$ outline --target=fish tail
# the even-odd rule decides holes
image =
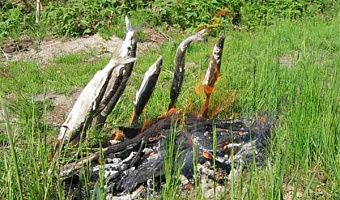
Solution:
[[[126,32],[131,31],[132,31],[132,28],[131,23],[128,17],[126,15],[125,17],[126,31]]]
[[[198,41],[205,41],[206,40],[203,36],[203,35],[206,31],[206,29],[203,29],[201,30],[194,35],[195,38],[194,39]]]

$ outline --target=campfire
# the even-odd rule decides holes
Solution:
[[[197,177],[205,176],[219,183],[225,182],[232,168],[236,169],[247,164],[251,164],[256,160],[262,159],[267,144],[271,126],[269,117],[265,115],[258,116],[253,118],[231,119],[214,119],[209,113],[210,98],[213,94],[214,86],[219,77],[224,43],[224,36],[220,37],[214,47],[208,69],[202,84],[206,97],[200,113],[185,113],[176,107],[176,102],[181,90],[185,75],[185,56],[187,47],[193,42],[205,40],[203,36],[205,29],[187,38],[179,45],[175,58],[174,74],[170,90],[170,101],[167,114],[160,117],[148,124],[140,125],[138,120],[156,85],[161,69],[163,57],[159,57],[146,73],[136,96],[129,126],[120,126],[116,131],[116,138],[110,141],[109,146],[84,158],[60,166],[60,176],[64,181],[66,190],[74,190],[80,182],[80,171],[87,170],[91,183],[89,186],[93,192],[95,183],[99,182],[101,175],[105,180],[105,189],[109,197],[136,197],[149,188],[157,188],[166,181],[167,173],[174,174],[179,172],[181,176],[179,185],[192,188]],[[128,18],[126,18],[126,36],[118,56],[113,56],[108,65],[98,72],[83,90],[62,127],[58,136],[53,157],[57,155],[68,142],[75,146],[86,137],[86,132],[90,126],[96,126],[98,133],[105,124],[107,116],[111,113],[125,89],[134,66],[137,41],[135,37],[137,29],[132,29]],[[134,196],[125,196],[131,194]]]

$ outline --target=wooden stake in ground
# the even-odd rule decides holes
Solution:
[[[191,36],[182,41],[177,49],[176,55],[175,58],[174,75],[171,86],[170,91],[170,102],[168,108],[168,110],[175,107],[175,104],[179,95],[183,82],[185,74],[185,55],[187,47],[194,41],[202,41],[205,39],[202,37],[202,33],[203,35],[205,31],[205,28],[194,35]]]
[[[148,70],[145,74],[141,85],[139,90],[136,94],[136,99],[134,102],[134,109],[131,118],[130,124],[132,125],[136,124],[140,115],[141,115],[144,108],[152,94],[158,79],[160,72],[163,60],[163,56],[160,56],[157,60]]]
[[[42,10],[42,5],[40,1],[41,0],[37,0],[36,3],[36,17],[35,15],[36,19],[36,24],[39,23],[40,13]]]
[[[224,36],[221,36],[215,45],[213,51],[209,65],[203,81],[203,85],[204,91],[206,95],[206,99],[201,111],[201,113],[203,117],[207,117],[208,109],[210,102],[210,97],[214,87],[215,83],[219,77],[220,75],[220,71],[221,61],[223,50],[225,38]]]

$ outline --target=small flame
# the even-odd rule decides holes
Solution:
[[[166,114],[166,116],[173,115],[175,115],[177,112],[177,108],[174,107],[170,109]]]
[[[114,140],[120,140],[120,138],[123,138],[121,137],[125,138],[125,134],[119,129],[117,128],[115,132],[115,135]]]
[[[260,117],[259,116],[260,127],[263,128],[265,127],[267,119],[267,116],[265,115]]]
[[[229,92],[229,96],[228,98],[224,98],[223,102],[218,104],[213,110],[210,114],[211,117],[215,116],[221,111],[227,109],[230,105],[236,98],[237,94],[236,91],[231,91]]]
[[[201,95],[203,95],[202,90],[203,92],[203,87],[202,83],[205,77],[205,75],[203,74],[200,79],[195,85],[194,89],[195,89],[196,94]]]
[[[212,160],[213,158],[212,154],[211,153],[207,151],[203,151],[202,154],[203,157],[209,160]]]
[[[146,127],[153,123],[153,121],[145,118],[143,122],[142,129],[141,127],[140,133],[142,133],[145,129]]]
[[[225,141],[222,149],[225,150],[229,149],[228,148],[229,142],[228,140],[226,141]]]
[[[131,114],[129,121],[130,125],[132,124],[135,119],[135,113],[134,110]]]
[[[201,30],[206,29],[206,33],[210,33],[213,29],[213,28],[217,27],[221,25],[221,17],[223,16],[227,16],[231,19],[235,18],[234,17],[234,15],[228,8],[224,8],[220,10],[219,10],[213,18],[211,18],[212,24],[207,24],[201,25],[196,28],[195,32],[199,32]]]
[[[206,95],[209,95],[213,92],[214,86],[206,85],[204,85],[204,91]]]
[[[224,9],[219,10],[215,16],[219,18],[222,16],[227,16],[232,17],[232,15],[229,9],[228,8],[224,8]]]
[[[245,133],[241,131],[238,131],[237,134],[241,136]]]
[[[208,110],[210,102],[210,96],[214,88],[213,86],[208,85],[204,85],[204,91],[206,95],[206,99],[203,105],[201,110],[200,115],[206,117]]]
[[[211,25],[205,24],[206,25],[201,25],[196,28],[195,33],[197,33],[202,30],[205,29],[207,30],[204,32],[209,33],[211,32],[213,27]]]

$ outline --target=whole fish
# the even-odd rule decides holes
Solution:
[[[225,37],[222,35],[217,42],[214,47],[213,51],[208,68],[203,81],[203,85],[204,91],[206,95],[206,99],[201,112],[202,116],[206,117],[207,115],[208,109],[210,102],[210,97],[214,87],[215,83],[220,75],[220,71],[221,61],[223,50],[224,45]]]
[[[96,124],[98,129],[101,129],[106,121],[107,117],[112,111],[126,87],[128,81],[133,69],[134,61],[125,65],[119,66],[111,73],[116,74],[120,73],[116,71],[123,69],[123,75],[118,78],[113,78],[116,76],[112,76],[109,84],[110,86],[106,92],[105,91],[104,99],[109,99],[109,101],[103,103],[104,107],[98,116]],[[119,53],[119,57],[125,57],[127,56],[136,58],[136,54],[137,44],[136,34],[139,28],[138,26],[132,29],[131,24],[128,18],[129,17],[125,17],[126,25],[126,36]]]
[[[205,31],[205,28],[197,33],[187,38],[183,41],[182,41],[177,49],[177,50],[174,62],[174,75],[171,86],[170,91],[170,102],[168,108],[168,110],[175,107],[175,104],[179,95],[183,82],[185,74],[185,55],[187,47],[194,41],[201,41],[206,40],[202,37],[202,33],[203,35]]]
[[[119,65],[130,63],[135,61],[135,58],[126,58],[124,59],[111,59],[108,65],[102,70],[98,71],[86,86],[78,98],[73,107],[66,120],[62,125],[59,134],[57,138],[57,146],[58,146],[65,141],[66,143],[70,141],[74,144],[78,143],[78,142],[81,137],[81,133],[86,131],[86,130],[91,123],[95,113],[98,107],[106,89],[108,83],[111,76],[112,70]]]
[[[112,70],[111,76],[102,100],[101,101],[96,113],[97,116],[107,105],[117,90],[123,78],[124,71],[125,69],[125,65],[120,65],[118,66]]]
[[[136,94],[136,99],[134,102],[134,108],[133,112],[131,116],[131,120],[130,124],[133,125],[137,122],[140,115],[141,115],[144,108],[152,94],[158,79],[160,72],[163,60],[163,56],[160,56],[157,60],[148,70],[145,74],[141,85],[139,90]]]

